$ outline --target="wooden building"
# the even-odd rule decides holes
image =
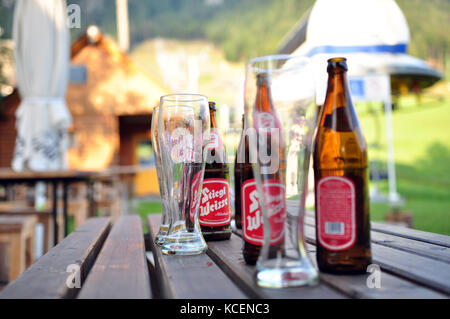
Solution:
[[[151,115],[153,107],[159,103],[160,96],[169,92],[141,70],[129,57],[121,51],[116,43],[107,36],[101,34],[97,27],[92,26],[71,45],[71,79],[66,96],[66,101],[73,118],[73,125],[70,129],[71,146],[68,152],[68,162],[70,169],[87,170],[99,170],[115,165],[134,165],[151,163],[152,152],[138,152],[139,148],[149,148]],[[16,89],[11,95],[3,99],[0,108],[0,167],[10,167],[14,149],[15,137],[15,111],[19,105],[20,97]],[[155,168],[150,165],[149,170],[139,173],[135,178],[135,190],[137,195],[159,192]],[[141,154],[146,154],[147,158],[142,158]]]

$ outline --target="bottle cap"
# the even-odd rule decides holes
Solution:
[[[216,103],[212,101],[210,101],[209,104],[209,108],[215,111],[216,111]]]
[[[260,86],[262,84],[266,84],[266,85],[270,84],[270,78],[268,73],[266,72],[261,72],[256,75],[257,79],[257,86]]]
[[[336,58],[331,58],[326,61],[328,62],[327,71],[328,73],[334,70],[339,69],[346,71],[348,70],[347,63],[346,64],[347,59],[343,57],[334,57]]]

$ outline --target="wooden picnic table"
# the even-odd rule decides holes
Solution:
[[[366,284],[370,273],[358,275],[336,275],[320,273],[320,282],[317,286],[279,289],[260,288],[254,280],[255,267],[246,265],[242,256],[243,240],[240,231],[235,230],[230,239],[225,241],[209,242],[207,253],[195,256],[165,256],[153,241],[159,227],[161,214],[149,214],[147,220],[149,231],[147,236],[143,236],[141,219],[136,215],[121,216],[112,226],[110,218],[92,218],[47,253],[0,293],[0,298],[141,298],[224,299],[265,298],[284,299],[399,298],[450,298],[450,237],[431,233],[372,222],[372,243],[373,263],[381,267],[380,288],[371,288]],[[315,263],[315,242],[314,215],[309,211],[305,218],[305,232],[308,253]],[[79,267],[80,288],[67,286],[69,265]],[[297,202],[288,202],[288,210],[298,209]]]
[[[71,183],[78,182],[87,182],[88,187],[92,189],[92,183],[95,173],[91,172],[72,170],[64,170],[40,172],[30,171],[15,171],[11,169],[0,169],[0,185],[6,186],[17,184],[31,184],[35,185],[38,182],[44,182],[52,184],[52,203],[53,233],[54,242],[55,246],[58,242],[58,224],[57,220],[58,202],[58,186],[62,184],[63,191],[62,195],[63,203],[64,236],[67,236],[68,232],[68,188]],[[93,203],[92,190],[88,194],[88,199],[92,210],[93,208]]]
[[[38,182],[45,182],[52,185],[52,207],[53,231],[54,245],[58,244],[58,223],[57,219],[58,203],[58,186],[62,184],[63,215],[64,229],[64,236],[68,236],[68,189],[70,184],[77,182],[85,182],[88,188],[87,197],[89,204],[89,216],[95,215],[95,206],[93,186],[95,181],[104,181],[122,175],[133,175],[148,168],[137,165],[135,166],[112,166],[100,171],[61,170],[40,172],[27,170],[28,171],[15,171],[11,169],[0,169],[0,185],[7,186],[17,184],[35,184]]]

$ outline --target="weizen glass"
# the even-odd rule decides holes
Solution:
[[[191,94],[174,94],[161,97],[160,101],[158,122],[161,159],[163,175],[167,193],[167,206],[171,222],[166,236],[162,245],[162,253],[169,255],[193,255],[202,253],[208,248],[201,233],[199,224],[198,215],[205,164],[205,154],[204,150],[209,141],[210,120],[207,96]]]
[[[309,59],[290,55],[276,55],[256,58],[249,61],[246,68],[245,95],[246,118],[249,124],[249,132],[250,156],[256,183],[255,188],[259,202],[259,210],[256,205],[243,220],[244,233],[250,233],[249,228],[254,232],[256,227],[253,222],[261,218],[258,214],[262,215],[262,247],[256,266],[256,279],[259,286],[273,288],[312,285],[318,283],[318,275],[308,256],[305,248],[303,224],[312,139],[316,121],[315,89],[313,68]],[[299,204],[300,208],[287,209],[287,197]]]
[[[155,243],[161,246],[164,241],[165,236],[167,235],[171,220],[170,215],[168,212],[168,200],[166,184],[163,175],[162,167],[161,162],[161,154],[159,144],[158,130],[159,106],[153,108],[151,127],[151,136],[153,148],[155,156],[155,161],[160,192],[161,201],[162,205],[162,209],[161,224],[158,232],[155,238]]]

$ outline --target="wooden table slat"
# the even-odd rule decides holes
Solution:
[[[436,260],[445,262],[450,264],[450,248],[423,241],[419,241],[390,234],[390,233],[381,232],[371,229],[371,242],[377,244],[407,252],[425,257]],[[305,216],[305,225],[315,227],[315,218],[309,215]]]
[[[78,298],[83,299],[101,298],[114,299],[118,298],[135,299],[147,299],[151,298],[151,289],[147,263],[145,255],[145,248],[142,230],[142,225],[140,217],[136,215],[126,215],[118,218],[113,227],[99,255],[82,288]]]
[[[438,298],[447,298],[442,294],[410,282],[409,281],[382,271],[381,284],[381,288],[374,289],[367,286],[367,279],[370,274],[352,275],[339,275],[329,274],[321,272],[320,277],[321,281],[352,298],[409,298],[413,299],[418,298],[429,298],[433,299]],[[311,261],[317,267],[315,251],[315,237],[313,228],[307,226],[306,231],[306,238],[307,242],[306,247]],[[238,236],[242,236],[242,230],[233,229]]]
[[[383,223],[375,222],[371,222],[371,230],[375,231],[409,239],[413,240],[446,247],[450,248],[450,236],[422,231],[408,228],[390,225]]]
[[[377,244],[372,242],[372,259],[374,264],[378,264],[381,268],[399,277],[406,278],[414,282],[420,283],[421,285],[435,289],[446,294],[450,294],[450,265],[446,263],[426,257]],[[309,225],[305,225],[305,237],[307,242],[311,244],[315,244],[315,228]]]
[[[152,242],[151,245],[156,265],[155,265],[164,298],[205,299],[223,299],[246,298],[246,296],[225,274],[207,254],[203,254],[194,256],[167,256],[162,254],[161,249]],[[152,241],[159,228],[161,215],[152,214],[148,216],[149,232]]]
[[[357,275],[339,275],[329,274],[321,272],[320,277],[322,281],[348,295],[353,298],[372,298],[395,299],[402,299],[406,298],[411,299],[435,299],[448,298],[444,295],[413,283],[407,280],[397,277],[386,272],[381,272],[380,283],[380,288],[369,288],[367,283],[370,273]],[[307,249],[311,259],[316,266],[316,258],[315,245],[307,244]]]
[[[284,289],[272,289],[259,287],[256,282],[254,276],[255,266],[246,265],[242,255],[242,238],[238,237],[237,235],[233,234],[229,241],[208,242],[208,253],[222,268],[246,293],[253,298],[294,299],[313,299],[317,298],[324,299],[331,298],[336,299],[345,298],[344,295],[321,283],[316,286],[293,287]]]
[[[377,232],[392,235],[398,237],[405,238],[414,242],[421,242],[445,247],[450,248],[450,236],[422,231],[414,229],[392,225],[386,224],[386,223],[371,221],[371,232]],[[305,217],[305,223],[309,224],[314,226],[315,218],[314,211],[310,210],[306,210]],[[295,201],[289,200],[286,208],[294,210],[298,209],[298,203]]]
[[[39,259],[28,269],[15,280],[5,287],[0,293],[0,298],[12,298],[27,299],[36,298],[43,299],[66,298],[74,298],[79,291],[79,288],[68,288],[66,282],[70,274],[66,272],[69,265],[75,264],[80,266],[81,283],[84,281],[96,258],[108,234],[110,227],[110,219],[105,217],[89,219],[80,227],[73,232],[60,243]]]

